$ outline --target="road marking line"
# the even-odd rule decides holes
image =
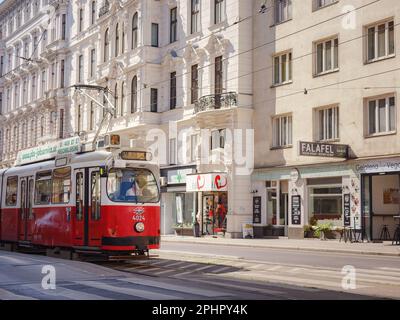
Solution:
[[[0,288],[0,300],[39,300],[33,297],[21,295],[15,294],[13,292]]]
[[[118,280],[135,284],[164,289],[168,290],[181,292],[185,293],[189,293],[202,296],[211,297],[228,296],[232,296],[232,294],[228,294],[220,292],[215,292],[217,291],[190,287],[186,287],[178,285],[149,280],[144,279],[124,278]]]
[[[215,270],[210,271],[209,273],[219,273],[226,270],[231,269],[233,268],[230,266],[224,266],[226,267],[222,267]]]
[[[24,287],[28,287],[43,294],[50,296],[61,297],[65,297],[72,300],[111,300],[113,299],[102,296],[94,294],[87,293],[80,291],[71,289],[61,286],[56,286],[56,290],[45,290],[39,285],[34,285],[30,284],[32,285],[23,285]]]
[[[76,281],[75,283],[99,289],[123,294],[151,300],[175,300],[182,299],[182,297],[171,295],[162,294],[155,292],[150,292],[145,290],[129,288],[119,287],[95,281]]]

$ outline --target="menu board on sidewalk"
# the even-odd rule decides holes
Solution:
[[[344,194],[343,199],[343,203],[344,221],[344,226],[350,226],[351,224],[351,212],[350,208],[351,206],[350,201],[351,197],[350,194]]]
[[[293,195],[291,200],[291,219],[292,225],[301,225],[301,199],[300,195]]]
[[[253,197],[253,223],[261,223],[261,197],[259,196],[255,197]]]

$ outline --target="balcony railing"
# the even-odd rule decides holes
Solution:
[[[207,95],[200,98],[195,102],[194,111],[195,114],[204,111],[215,110],[220,109],[229,108],[233,106],[237,106],[238,96],[236,92],[228,92],[226,93]]]
[[[105,4],[100,8],[99,13],[99,18],[108,13],[110,8],[110,5],[108,0],[107,0],[103,3]]]

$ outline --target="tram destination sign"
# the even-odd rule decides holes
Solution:
[[[41,161],[48,160],[58,156],[66,155],[81,152],[81,142],[79,137],[73,137],[44,145],[24,150],[19,152],[15,164],[16,166]]]
[[[299,152],[301,156],[329,157],[330,158],[348,158],[348,153],[349,147],[348,145],[334,144],[323,143],[313,142],[306,142],[300,141],[299,146]]]

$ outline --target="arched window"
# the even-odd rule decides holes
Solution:
[[[124,112],[125,106],[125,94],[124,90],[125,84],[123,81],[121,88],[121,100],[120,111],[120,115],[122,116],[126,113]]]
[[[132,20],[132,49],[133,49],[137,48],[138,44],[138,15],[139,14],[135,13]]]
[[[115,104],[114,117],[117,117],[118,111],[118,86],[116,82],[115,86],[115,90],[114,91],[115,95],[115,99],[114,99],[115,101],[114,106]]]
[[[109,58],[109,30],[108,28],[105,32],[104,41],[104,62],[107,62]]]
[[[134,76],[131,83],[131,113],[135,113],[137,110],[137,78],[138,77]]]
[[[119,33],[119,24],[117,23],[115,31],[115,57],[117,57],[119,53],[119,38],[120,40]]]

